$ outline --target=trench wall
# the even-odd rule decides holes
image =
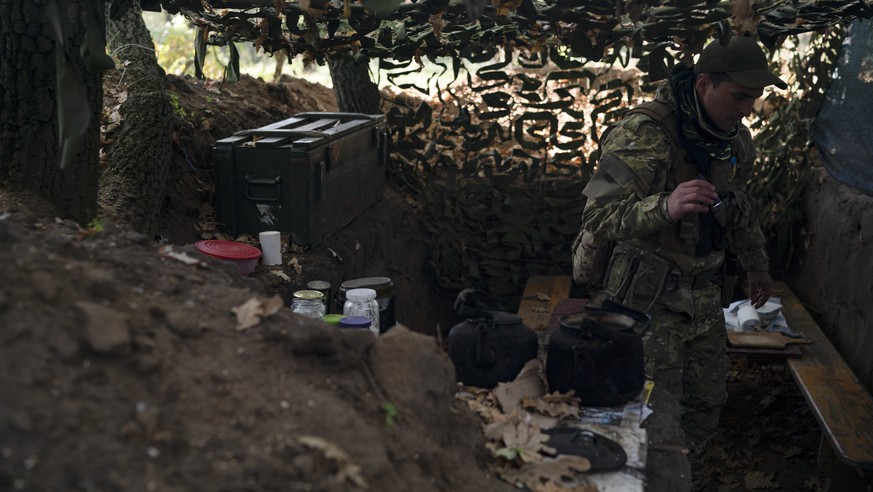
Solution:
[[[873,198],[835,180],[820,166],[812,170],[805,196],[805,243],[802,248],[801,263],[791,284],[798,296],[805,304],[851,368],[868,390],[873,392],[873,356],[873,301]]]

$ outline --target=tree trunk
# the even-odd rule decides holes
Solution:
[[[165,86],[165,72],[158,64],[151,35],[144,22],[139,2],[134,2],[132,8],[118,21],[107,19],[107,43],[120,71],[119,93],[126,93],[127,97],[116,110],[121,116],[119,126],[106,135],[104,166],[100,178],[99,200],[101,214],[126,227],[151,235],[157,231],[157,221],[164,197],[171,155],[172,114]]]
[[[356,61],[349,56],[341,54],[328,58],[328,63],[339,110],[345,112],[372,114],[381,114],[380,93],[377,86],[370,79],[367,61]]]
[[[65,52],[83,80],[91,117],[81,145],[71,161],[64,169],[59,168],[60,158],[55,43],[55,35],[47,17],[45,0],[0,0],[0,136],[0,187],[12,191],[30,191],[52,202],[64,216],[85,223],[93,218],[96,211],[98,154],[99,150],[99,116],[102,109],[102,72],[86,67],[79,52],[86,32],[82,12],[91,6],[92,0],[68,0],[69,11],[60,13],[71,20],[66,38]],[[102,9],[104,1],[98,0]]]

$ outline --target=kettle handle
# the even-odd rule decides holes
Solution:
[[[499,312],[500,308],[493,299],[484,292],[473,288],[468,288],[461,291],[458,295],[454,303],[454,311],[460,317],[466,319],[482,319],[493,320],[493,315],[489,310],[495,310]],[[475,304],[484,305],[486,309],[478,308]]]

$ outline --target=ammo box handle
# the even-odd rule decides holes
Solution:
[[[245,176],[246,184],[245,191],[247,199],[259,201],[279,201],[282,197],[282,192],[280,184],[281,178],[277,177],[270,179],[253,178],[247,175]],[[275,196],[265,195],[258,195],[252,192],[259,187],[267,187],[267,191],[275,190]]]

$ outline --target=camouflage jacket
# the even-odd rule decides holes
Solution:
[[[680,168],[678,183],[693,178],[698,172],[696,164],[685,161],[685,152],[677,149],[662,125],[646,114],[632,113],[619,122],[601,143],[601,159],[598,168],[584,192],[588,199],[583,216],[583,229],[589,230],[595,237],[616,242],[616,250],[634,251],[665,262],[670,273],[676,276],[691,277],[717,269],[724,263],[724,250],[715,250],[703,257],[676,248],[679,226],[667,215],[666,200],[676,183],[676,170]],[[733,146],[739,148],[736,161],[722,185],[716,184],[719,194],[729,188],[744,205],[743,216],[727,228],[728,250],[737,255],[745,270],[768,271],[768,259],[765,248],[765,241],[754,212],[754,205],[743,189],[756,157],[748,128],[742,126]],[[674,108],[676,104],[667,83],[658,89],[655,100]],[[679,300],[676,308],[682,311],[696,311]],[[607,285],[616,272],[607,272]]]

